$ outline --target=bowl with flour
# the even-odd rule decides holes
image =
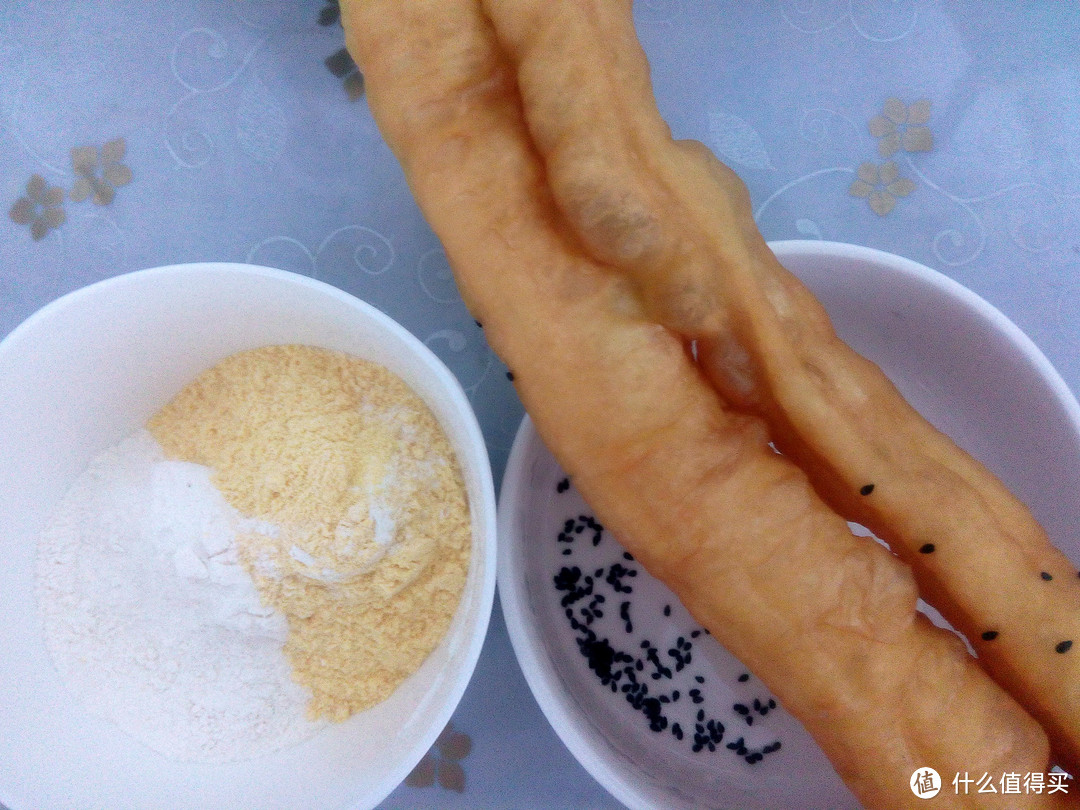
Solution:
[[[164,267],[120,276],[74,292],[43,308],[0,343],[0,547],[5,559],[0,582],[0,802],[13,809],[215,807],[350,810],[375,806],[409,773],[445,727],[473,672],[487,627],[494,591],[494,491],[483,439],[467,399],[449,370],[405,329],[368,305],[328,285],[289,273],[233,263]]]

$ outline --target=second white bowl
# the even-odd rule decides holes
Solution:
[[[499,501],[499,593],[512,643],[528,684],[554,729],[582,765],[619,800],[632,808],[755,810],[849,810],[859,806],[803,728],[782,710],[762,711],[770,696],[739,662],[699,629],[673,594],[623,554],[616,540],[588,523],[589,509],[567,482],[527,418],[519,430],[506,470]],[[841,338],[880,365],[917,409],[997,474],[1031,508],[1060,548],[1080,563],[1080,499],[1080,405],[1034,343],[992,306],[945,276],[900,257],[865,248],[824,242],[782,242],[771,245],[781,262],[804,281],[825,305]],[[586,622],[581,606],[602,612],[589,626],[613,648],[633,659],[645,659],[641,679],[651,685],[649,650],[668,666],[688,650],[694,659],[677,677],[652,691],[676,699],[660,708],[670,723],[659,732],[650,729],[648,715],[596,677],[607,665],[605,647],[580,643],[588,634],[575,630],[569,619]],[[692,749],[699,719],[722,721],[725,734],[713,751]],[[590,598],[566,604],[574,569],[594,579],[590,590],[607,598],[594,606]],[[750,763],[736,742],[752,753],[779,740],[783,746]],[[609,580],[616,565],[616,580],[634,592],[618,591]],[[671,732],[679,721],[682,739]],[[637,569],[631,578],[621,569]]]

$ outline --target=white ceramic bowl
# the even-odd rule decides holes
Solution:
[[[693,661],[676,677],[702,675],[701,704],[688,703],[685,684],[679,700],[661,707],[670,725],[658,734],[622,694],[603,686],[575,641],[588,635],[571,627],[561,599],[573,591],[555,589],[553,577],[566,566],[594,576],[594,590],[608,597],[591,628],[633,658],[645,657],[638,639],[647,640],[669,666],[680,635],[687,642],[695,625],[669,590],[640,570],[631,580],[634,594],[614,593],[606,580],[613,564],[640,568],[622,557],[617,541],[604,533],[595,547],[590,526],[570,542],[558,541],[567,521],[590,513],[573,489],[559,485],[564,476],[527,419],[521,426],[506,469],[499,502],[499,592],[512,643],[530,687],[554,729],[585,768],[618,799],[632,808],[723,808],[727,810],[845,810],[859,807],[808,735],[781,709],[762,717],[752,702],[770,697],[756,678],[739,681],[743,666],[706,635],[693,639]],[[832,243],[792,241],[772,244],[775,254],[823,301],[840,335],[858,351],[876,361],[923,414],[996,472],[1032,509],[1059,547],[1080,563],[1080,498],[1080,406],[1045,357],[1021,331],[988,303],[946,277],[914,262],[870,249]],[[697,710],[724,723],[725,735],[716,752],[690,750]],[[783,747],[751,765],[726,746],[741,737],[749,752],[780,739]],[[631,601],[632,633],[620,616],[622,601]],[[591,597],[569,605],[579,623]],[[673,687],[642,677],[649,689],[669,693]],[[756,722],[751,728],[733,706],[743,704]],[[686,735],[679,741],[670,730],[680,717]]]
[[[0,343],[0,715],[0,800],[14,810],[213,808],[217,810],[353,810],[375,806],[410,772],[445,726],[472,675],[488,625],[495,582],[495,496],[484,440],[468,401],[453,375],[420,341],[379,311],[336,288],[298,275],[238,264],[195,264],[160,268],[116,277],[69,294],[41,309]],[[180,763],[155,753],[105,721],[89,716],[64,690],[45,646],[33,588],[36,536],[72,480],[97,453],[132,433],[200,372],[233,352],[281,343],[301,343],[347,352],[382,364],[405,380],[436,413],[462,465],[472,512],[473,552],[464,596],[445,639],[419,669],[384,702],[291,748],[247,761],[219,764]]]

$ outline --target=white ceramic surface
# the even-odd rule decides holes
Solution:
[[[495,497],[484,441],[466,396],[449,370],[408,331],[372,307],[332,286],[290,273],[237,264],[198,264],[166,267],[119,276],[72,293],[41,309],[0,343],[0,599],[0,801],[16,810],[165,810],[197,807],[218,810],[353,810],[375,806],[409,773],[447,723],[473,672],[488,625],[495,582]],[[233,352],[279,343],[302,343],[347,352],[384,364],[420,394],[439,418],[462,464],[472,511],[473,552],[465,594],[447,636],[420,669],[385,702],[292,748],[248,761],[223,764],[179,763],[147,749],[108,722],[90,716],[64,690],[45,647],[34,594],[35,538],[63,493],[92,456],[130,434],[201,371]]]
[[[919,264],[871,249],[826,242],[792,241],[771,244],[776,254],[824,303],[839,334],[853,347],[879,364],[908,399],[929,419],[985,463],[1029,505],[1056,543],[1080,563],[1080,498],[1080,405],[1043,355],[1023,333],[988,303],[948,278]],[[760,742],[772,734],[784,741],[783,749],[752,766],[725,750],[693,754],[669,733],[653,733],[621,696],[603,688],[578,651],[551,578],[565,558],[587,571],[618,559],[618,542],[608,536],[579,563],[581,540],[575,541],[572,557],[564,557],[556,538],[565,521],[589,509],[573,490],[558,492],[563,474],[526,418],[520,429],[504,477],[499,506],[499,593],[510,636],[525,676],[545,715],[572,753],[614,796],[631,808],[722,808],[729,810],[842,810],[859,807],[809,737],[786,713],[772,713],[753,728]],[[634,580],[634,616],[646,614],[646,627],[634,629],[662,649],[694,625],[668,590],[643,572]],[[736,680],[742,666],[710,639],[700,638],[694,652],[704,659],[695,664],[708,672],[704,706],[724,708],[762,692]],[[733,714],[723,743],[749,732]],[[668,618],[658,611],[668,602],[677,606]],[[608,619],[605,629],[622,638]],[[604,611],[617,610],[610,597]]]

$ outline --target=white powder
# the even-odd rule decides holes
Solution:
[[[92,713],[111,721],[148,746],[173,759],[222,763],[270,752],[310,737],[323,726],[304,719],[309,692],[292,681],[282,646],[288,632],[284,617],[262,604],[250,577],[238,562],[234,539],[239,532],[256,531],[273,536],[276,527],[242,518],[210,481],[209,467],[166,459],[154,438],[144,429],[95,458],[73,485],[39,540],[37,586],[47,644],[64,683]]]

